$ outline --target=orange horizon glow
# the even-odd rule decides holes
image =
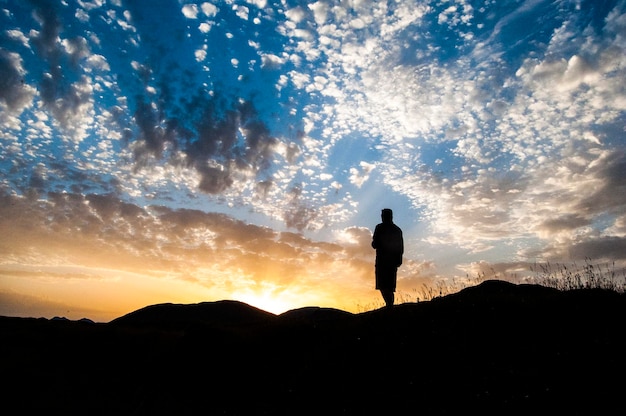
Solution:
[[[58,316],[74,319],[88,318],[98,322],[106,322],[146,306],[163,303],[188,304],[226,300],[236,300],[275,314],[298,308],[313,306],[335,308],[355,313],[382,305],[380,295],[374,288],[374,251],[371,247],[371,231],[363,227],[351,227],[341,230],[333,241],[315,241],[300,234],[278,231],[242,222],[225,215],[191,210],[173,210],[162,207],[128,209],[112,196],[104,212],[95,210],[84,196],[59,195],[55,202],[41,201],[34,203],[25,197],[11,196],[0,207],[0,218],[11,218],[11,221],[0,221],[0,232],[5,238],[0,244],[0,315],[50,318]],[[407,257],[398,272],[398,289],[407,292],[441,280],[432,262],[418,262]]]
[[[4,315],[39,317],[65,316],[69,319],[88,318],[97,321],[107,321],[149,305],[161,303],[194,303],[224,300],[237,300],[273,313],[309,306],[332,307],[355,312],[360,304],[367,304],[377,297],[373,279],[374,250],[369,246],[371,235],[368,229],[354,227],[343,231],[340,242],[318,242],[293,233],[276,231],[263,227],[247,224],[224,215],[190,210],[176,211],[161,207],[157,209],[139,208],[127,214],[119,200],[111,199],[113,214],[96,213],[85,198],[60,195],[54,204],[44,201],[33,203],[24,197],[11,196],[3,206],[4,217],[13,221],[0,221],[0,231],[6,238],[0,245],[0,293]]]
[[[290,310],[309,306],[330,307],[355,313],[360,311],[359,305],[374,304],[378,296],[372,284],[352,292],[348,289],[349,281],[337,290],[347,290],[341,294],[323,291],[306,291],[296,285],[284,288],[268,282],[256,288],[252,287],[235,288],[231,293],[222,288],[207,288],[197,283],[179,279],[158,277],[107,269],[83,269],[83,278],[69,277],[60,280],[58,276],[41,272],[30,274],[26,271],[12,277],[5,264],[0,270],[0,291],[5,298],[10,297],[14,300],[6,303],[0,315],[39,318],[64,317],[73,320],[86,318],[99,322],[106,322],[147,306],[162,303],[191,304],[224,300],[235,300],[277,315]],[[231,286],[238,279],[232,278]],[[88,280],[89,273],[93,273]]]

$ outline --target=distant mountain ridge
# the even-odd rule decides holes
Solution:
[[[230,300],[222,300],[214,302],[205,302],[194,304],[178,304],[168,303],[152,305],[142,308],[111,321],[109,324],[138,327],[184,327],[190,324],[205,324],[223,326],[259,324],[265,322],[275,317],[272,313],[265,311],[242,302]]]

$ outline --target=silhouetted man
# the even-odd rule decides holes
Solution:
[[[402,263],[402,258],[404,249],[402,232],[400,228],[393,223],[393,214],[391,209],[386,208],[381,211],[382,222],[376,226],[373,236],[372,246],[376,251],[375,273],[376,285],[376,289],[380,291],[387,307],[391,307],[394,302],[394,293],[396,288],[397,274],[397,269]]]

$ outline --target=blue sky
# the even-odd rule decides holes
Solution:
[[[1,197],[0,290],[4,315],[89,315],[105,321],[150,303],[238,299],[272,311],[314,305],[356,310],[375,301],[371,233],[385,207],[393,208],[396,223],[403,228],[407,250],[398,288],[410,294],[423,287],[449,286],[482,274],[522,278],[535,263],[572,263],[625,264],[626,207],[626,1],[266,1],[88,1],[0,0],[0,193]]]

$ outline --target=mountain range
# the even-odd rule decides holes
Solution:
[[[624,318],[626,310],[626,295],[615,291],[592,289],[561,291],[537,285],[518,285],[501,281],[486,281],[476,286],[426,302],[400,304],[390,308],[354,314],[332,308],[306,307],[276,315],[240,302],[228,300],[195,304],[162,304],[145,307],[106,323],[57,319],[0,317],[4,407],[21,414],[158,415],[204,414],[213,415],[303,415],[426,414],[447,415],[471,413],[507,415],[516,414],[624,414],[626,403]]]

